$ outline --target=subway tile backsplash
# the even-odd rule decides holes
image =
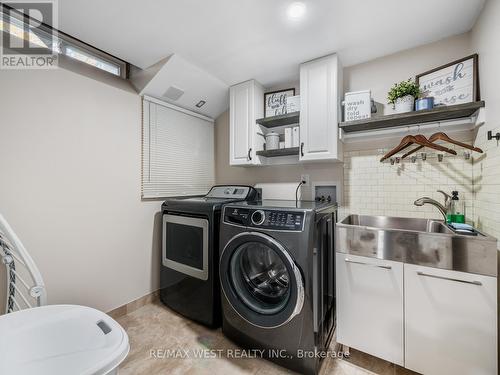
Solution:
[[[458,190],[460,199],[465,199],[467,221],[472,222],[474,218],[473,207],[473,201],[472,159],[466,160],[463,155],[463,149],[457,149],[458,156],[445,155],[441,163],[434,152],[427,152],[427,158],[424,162],[420,158],[414,163],[408,158],[398,164],[391,165],[389,161],[380,164],[380,158],[389,150],[373,149],[375,150],[349,151],[344,153],[344,207],[341,211],[341,216],[350,213],[410,217],[438,218],[442,217],[438,210],[429,204],[418,208],[412,203],[420,197],[427,196],[443,202],[444,196],[436,191],[442,190],[451,194],[451,190]]]
[[[484,154],[475,154],[473,168],[474,198],[474,221],[477,228],[497,238],[500,238],[500,147],[499,142],[492,140],[487,141],[486,132],[491,129],[494,134],[500,131],[500,127],[480,129],[476,139],[476,145],[484,150]]]

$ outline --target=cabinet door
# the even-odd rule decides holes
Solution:
[[[497,280],[493,277],[475,275],[462,272],[443,270],[406,264],[405,272],[405,367],[427,375],[478,375],[497,374]]]
[[[252,164],[249,155],[249,149],[251,148],[250,135],[250,122],[252,117],[251,113],[252,109],[252,89],[251,80],[231,87],[230,90],[230,165],[239,165]]]
[[[339,100],[339,94],[341,87],[341,77],[337,55],[331,55],[326,57],[302,64],[300,68],[300,99],[301,103],[300,120],[300,137],[301,145],[300,160],[342,160],[342,149],[339,141],[338,128]]]
[[[336,253],[337,336],[337,342],[344,344],[375,356],[403,366],[403,263],[394,262],[340,253]]]
[[[256,81],[252,80],[235,85],[230,88],[230,165],[252,165],[261,163],[255,153],[262,148],[263,141],[259,142],[260,148],[255,146],[258,136],[259,130],[255,120],[259,117],[262,117],[263,99],[263,91],[261,86]]]

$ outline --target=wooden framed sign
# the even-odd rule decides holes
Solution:
[[[452,62],[416,76],[416,83],[419,84],[421,90],[424,97],[434,97],[434,105],[453,105],[474,102],[480,100],[479,88],[478,65],[478,55],[476,54]]]
[[[287,107],[286,98],[290,97],[295,95],[295,91],[294,87],[289,89],[276,91],[272,92],[268,92],[264,94],[264,111],[265,117],[269,117],[273,116],[282,115],[287,113]]]

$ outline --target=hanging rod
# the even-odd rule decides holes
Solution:
[[[395,138],[395,137],[407,135],[413,132],[423,133],[424,134],[429,133],[429,134],[439,129],[446,130],[448,132],[461,132],[474,130],[478,126],[482,125],[482,123],[478,123],[476,115],[470,117],[451,120],[447,120],[430,123],[416,124],[408,126],[389,128],[378,130],[361,131],[349,133],[341,132],[341,140],[345,143],[350,143],[367,141],[371,141],[376,139]]]

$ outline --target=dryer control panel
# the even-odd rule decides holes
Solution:
[[[220,186],[216,186],[212,187],[205,197],[208,198],[217,198],[240,199],[245,199],[250,198],[253,194],[257,194],[254,188],[247,186],[242,186],[222,185]]]
[[[224,222],[229,224],[266,229],[281,230],[302,231],[304,223],[304,212],[296,211],[276,210],[243,208],[239,207],[225,207],[224,214]]]

